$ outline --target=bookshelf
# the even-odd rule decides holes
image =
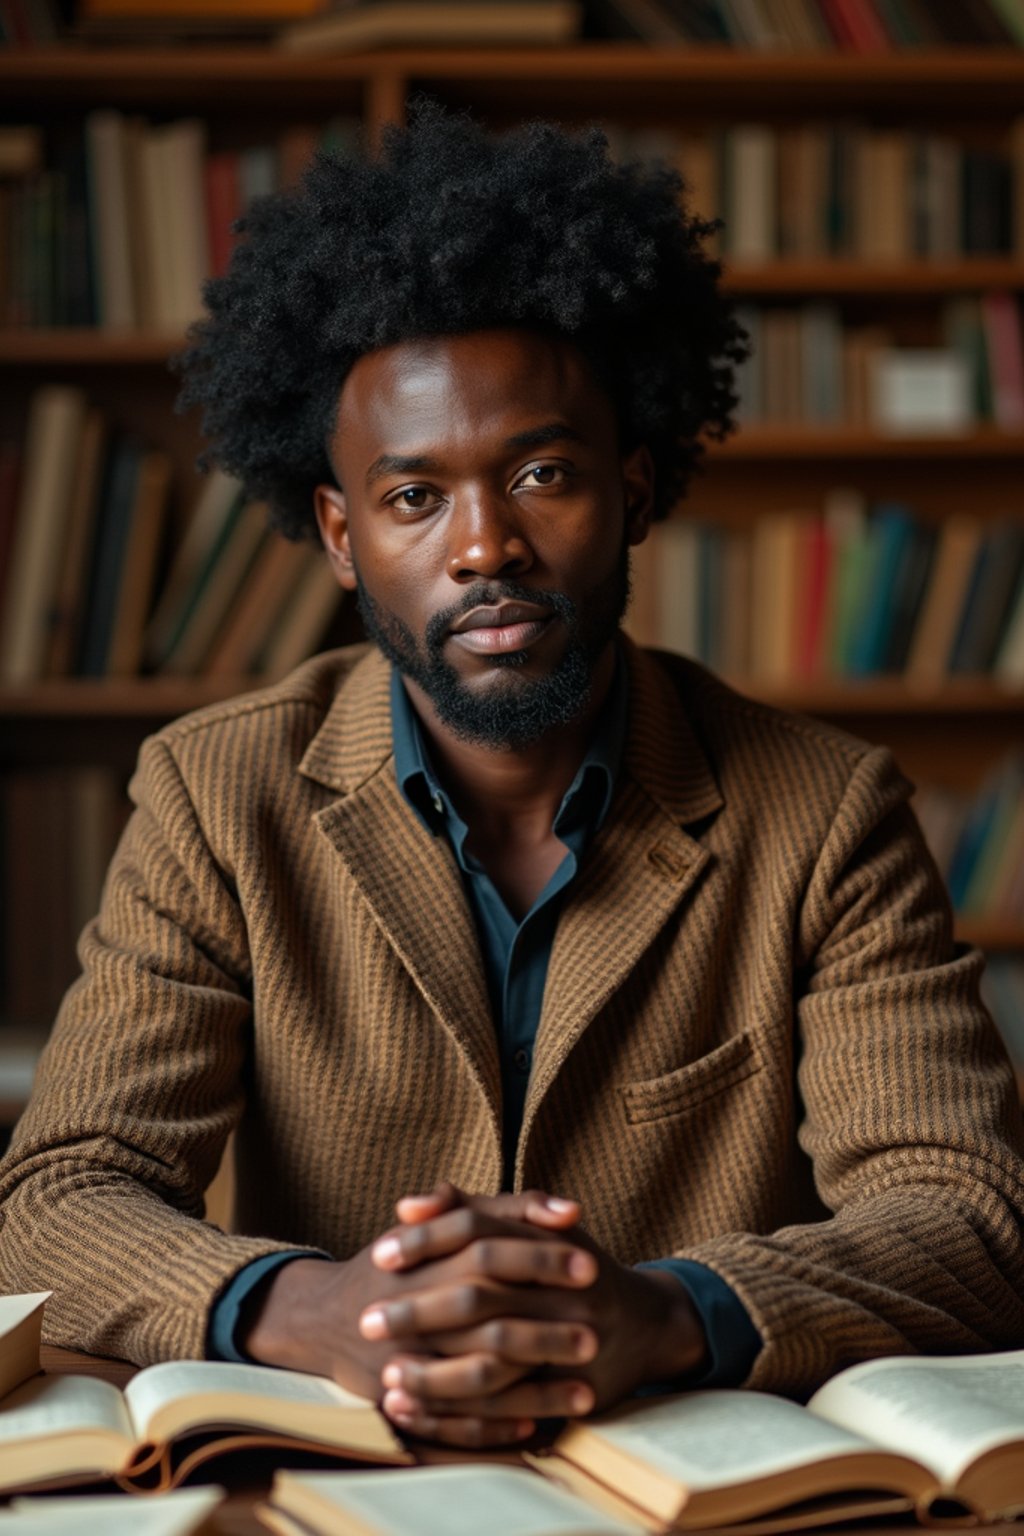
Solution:
[[[872,130],[951,133],[984,152],[1003,142],[1010,125],[1024,117],[1024,50],[915,50],[880,56],[749,54],[710,47],[692,51],[628,44],[594,43],[540,50],[403,50],[335,58],[292,56],[263,47],[63,48],[0,54],[0,118],[6,123],[37,123],[66,136],[97,106],[164,122],[198,114],[208,124],[210,145],[234,148],[297,124],[321,124],[340,114],[359,120],[372,140],[418,91],[468,109],[496,128],[537,114],[571,125],[600,120],[639,134],[704,131],[744,122],[780,130],[847,118]],[[707,470],[694,484],[686,514],[725,526],[743,526],[755,515],[819,506],[832,487],[855,484],[869,501],[903,499],[935,526],[964,511],[986,525],[1007,517],[1024,523],[1024,431],[983,422],[953,434],[893,434],[865,426],[756,423],[709,452]],[[822,716],[870,739],[889,743],[913,779],[968,793],[1024,738],[1024,690],[982,675],[951,677],[928,689],[912,691],[898,676],[805,679],[752,685],[768,701]],[[118,426],[138,429],[168,454],[174,476],[169,526],[179,529],[194,493],[195,422],[174,417],[168,360],[182,343],[178,331],[0,328],[0,427],[10,435],[22,431],[27,393],[50,380],[80,386]],[[63,679],[0,686],[0,775],[35,773],[57,766],[107,769],[124,781],[142,736],[178,714],[252,686],[246,677]],[[725,281],[740,303],[773,306],[825,299],[858,321],[891,325],[901,345],[934,342],[942,303],[998,290],[1024,301],[1024,243],[1017,250],[952,257],[865,260],[849,254],[726,262]],[[1002,955],[1024,954],[1024,923],[975,917],[957,924],[960,936]],[[1024,173],[1018,166],[1015,194],[1024,204]]]

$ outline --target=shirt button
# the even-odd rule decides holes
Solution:
[[[441,793],[437,792],[432,796],[432,802],[435,810],[438,814],[442,814],[444,808]]]
[[[529,1069],[530,1063],[530,1052],[523,1048],[518,1048],[514,1054],[513,1060],[516,1068],[521,1072],[525,1072]]]

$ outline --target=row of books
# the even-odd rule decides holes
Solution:
[[[689,188],[691,205],[704,216],[724,219],[717,249],[731,261],[757,263],[781,258],[808,260],[843,258],[892,263],[912,259],[945,260],[974,255],[1024,255],[1024,117],[1017,117],[999,138],[985,143],[959,136],[953,127],[929,133],[874,127],[855,120],[811,121],[780,128],[764,122],[743,122],[689,131],[609,129],[613,148],[620,158],[660,159],[675,165]]]
[[[599,0],[595,9],[619,35],[632,35],[653,44],[706,44],[768,52],[831,50],[869,55],[884,54],[907,48],[1024,46],[1024,14],[1016,0]]]
[[[0,679],[13,683],[58,676],[132,676],[144,672],[236,676],[284,673],[316,648],[333,620],[342,595],[317,544],[288,543],[268,530],[264,507],[246,501],[236,480],[216,472],[203,484],[183,535],[173,539],[167,520],[171,469],[166,455],[128,434],[113,433],[80,389],[57,385],[42,388],[32,397],[24,452],[0,448]]]
[[[943,306],[938,328],[943,344],[926,348],[897,346],[890,331],[880,324],[847,326],[841,307],[831,302],[806,303],[797,308],[740,306],[739,316],[751,339],[752,351],[739,376],[740,416],[745,423],[796,423],[864,427],[892,433],[968,431],[985,422],[1013,432],[1024,427],[1024,333],[1020,308],[1011,293],[991,291],[978,298],[961,298]]]
[[[704,525],[678,516],[656,526],[648,540],[634,551],[634,599],[626,624],[638,640],[694,656],[727,677],[778,684],[820,678],[851,679],[898,673],[910,688],[932,689],[952,675],[989,675],[1009,689],[1024,689],[1024,508],[1013,518],[986,521],[971,515],[952,515],[936,525],[897,502],[870,505],[854,488],[836,488],[820,510],[767,514],[741,526]]]
[[[1024,754],[1012,751],[996,767],[973,795],[931,786],[917,791],[915,807],[927,840],[946,883],[956,912],[966,917],[1024,924]]]
[[[347,142],[356,130],[350,119],[335,119],[324,129],[299,124],[285,131],[276,142],[208,151],[205,124],[197,118],[155,124],[107,109],[88,114],[81,131],[48,144],[38,127],[0,127],[0,326],[100,326],[118,330],[134,328],[180,333],[200,314],[202,282],[224,271],[234,242],[233,225],[255,198],[294,183],[317,149]]]

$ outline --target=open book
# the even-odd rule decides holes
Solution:
[[[51,1496],[15,1500],[11,1508],[0,1512],[0,1536],[81,1536],[85,1532],[103,1531],[103,1536],[191,1536],[200,1529],[208,1530],[207,1518],[223,1498],[223,1490],[217,1487],[202,1487],[154,1495],[143,1502],[126,1499],[123,1494],[70,1497]]]
[[[1024,1512],[1024,1355],[1024,1351],[952,1358],[896,1357],[862,1363],[839,1373],[812,1397],[806,1407],[758,1391],[696,1391],[687,1395],[632,1401],[616,1411],[567,1427],[548,1454],[529,1458],[535,1467],[582,1494],[607,1489],[632,1502],[640,1516],[681,1530],[740,1525],[751,1531],[785,1530],[899,1508],[914,1508],[923,1523],[1004,1519]]]
[[[431,1467],[400,1472],[276,1473],[269,1502],[257,1510],[261,1522],[280,1536],[407,1536],[480,1536],[481,1531],[493,1536],[641,1536],[646,1527],[633,1518],[619,1519],[571,1495],[528,1470],[511,1466],[478,1464]]]

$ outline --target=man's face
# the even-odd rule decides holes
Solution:
[[[404,343],[366,355],[352,368],[342,391],[330,453],[342,489],[319,488],[316,515],[340,584],[356,592],[368,634],[430,702],[440,722],[460,737],[493,747],[524,747],[586,706],[595,669],[606,663],[628,593],[628,545],[645,537],[650,512],[651,469],[644,449],[620,458],[613,408],[578,350],[566,341],[524,331],[502,330]]]

